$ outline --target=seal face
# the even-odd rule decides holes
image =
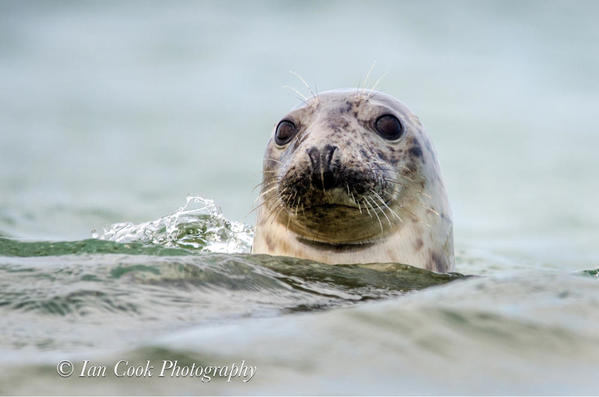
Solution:
[[[267,146],[263,166],[263,178],[257,222],[252,253],[291,256],[333,264],[397,262],[441,272],[452,271],[454,262],[451,214],[435,153],[418,119],[401,103],[389,95],[369,90],[337,90],[320,93],[289,113],[279,121]]]

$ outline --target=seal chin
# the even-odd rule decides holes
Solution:
[[[397,225],[392,218],[387,219],[383,218],[384,222],[377,221],[377,217],[382,217],[380,208],[373,210],[373,204],[366,205],[368,201],[363,201],[361,206],[350,198],[341,196],[335,200],[331,200],[312,202],[308,205],[304,206],[287,207],[284,211],[280,211],[277,221],[298,235],[301,240],[309,241],[322,244],[345,245],[364,244],[379,240],[388,234]]]

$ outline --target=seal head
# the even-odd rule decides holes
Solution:
[[[297,257],[333,264],[398,262],[441,272],[452,270],[454,259],[451,215],[436,156],[419,120],[401,103],[389,95],[369,90],[338,90],[320,93],[289,113],[279,121],[267,146],[263,166],[263,178],[257,224],[252,252]]]

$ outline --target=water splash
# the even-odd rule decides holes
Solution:
[[[113,224],[101,234],[93,233],[94,238],[122,243],[140,243],[160,245],[166,247],[174,247],[219,253],[250,253],[253,236],[252,228],[241,223],[227,220],[212,200],[194,196],[188,196],[185,205],[173,213],[157,220],[138,224],[134,224],[130,222]]]

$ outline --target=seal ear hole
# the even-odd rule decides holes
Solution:
[[[403,134],[403,126],[399,120],[394,116],[390,114],[386,114],[377,118],[374,124],[376,130],[378,134],[382,137],[387,140],[396,140],[400,138]]]
[[[275,133],[275,143],[279,146],[283,146],[290,142],[294,138],[298,131],[296,125],[290,120],[285,119],[280,121],[276,128]]]

